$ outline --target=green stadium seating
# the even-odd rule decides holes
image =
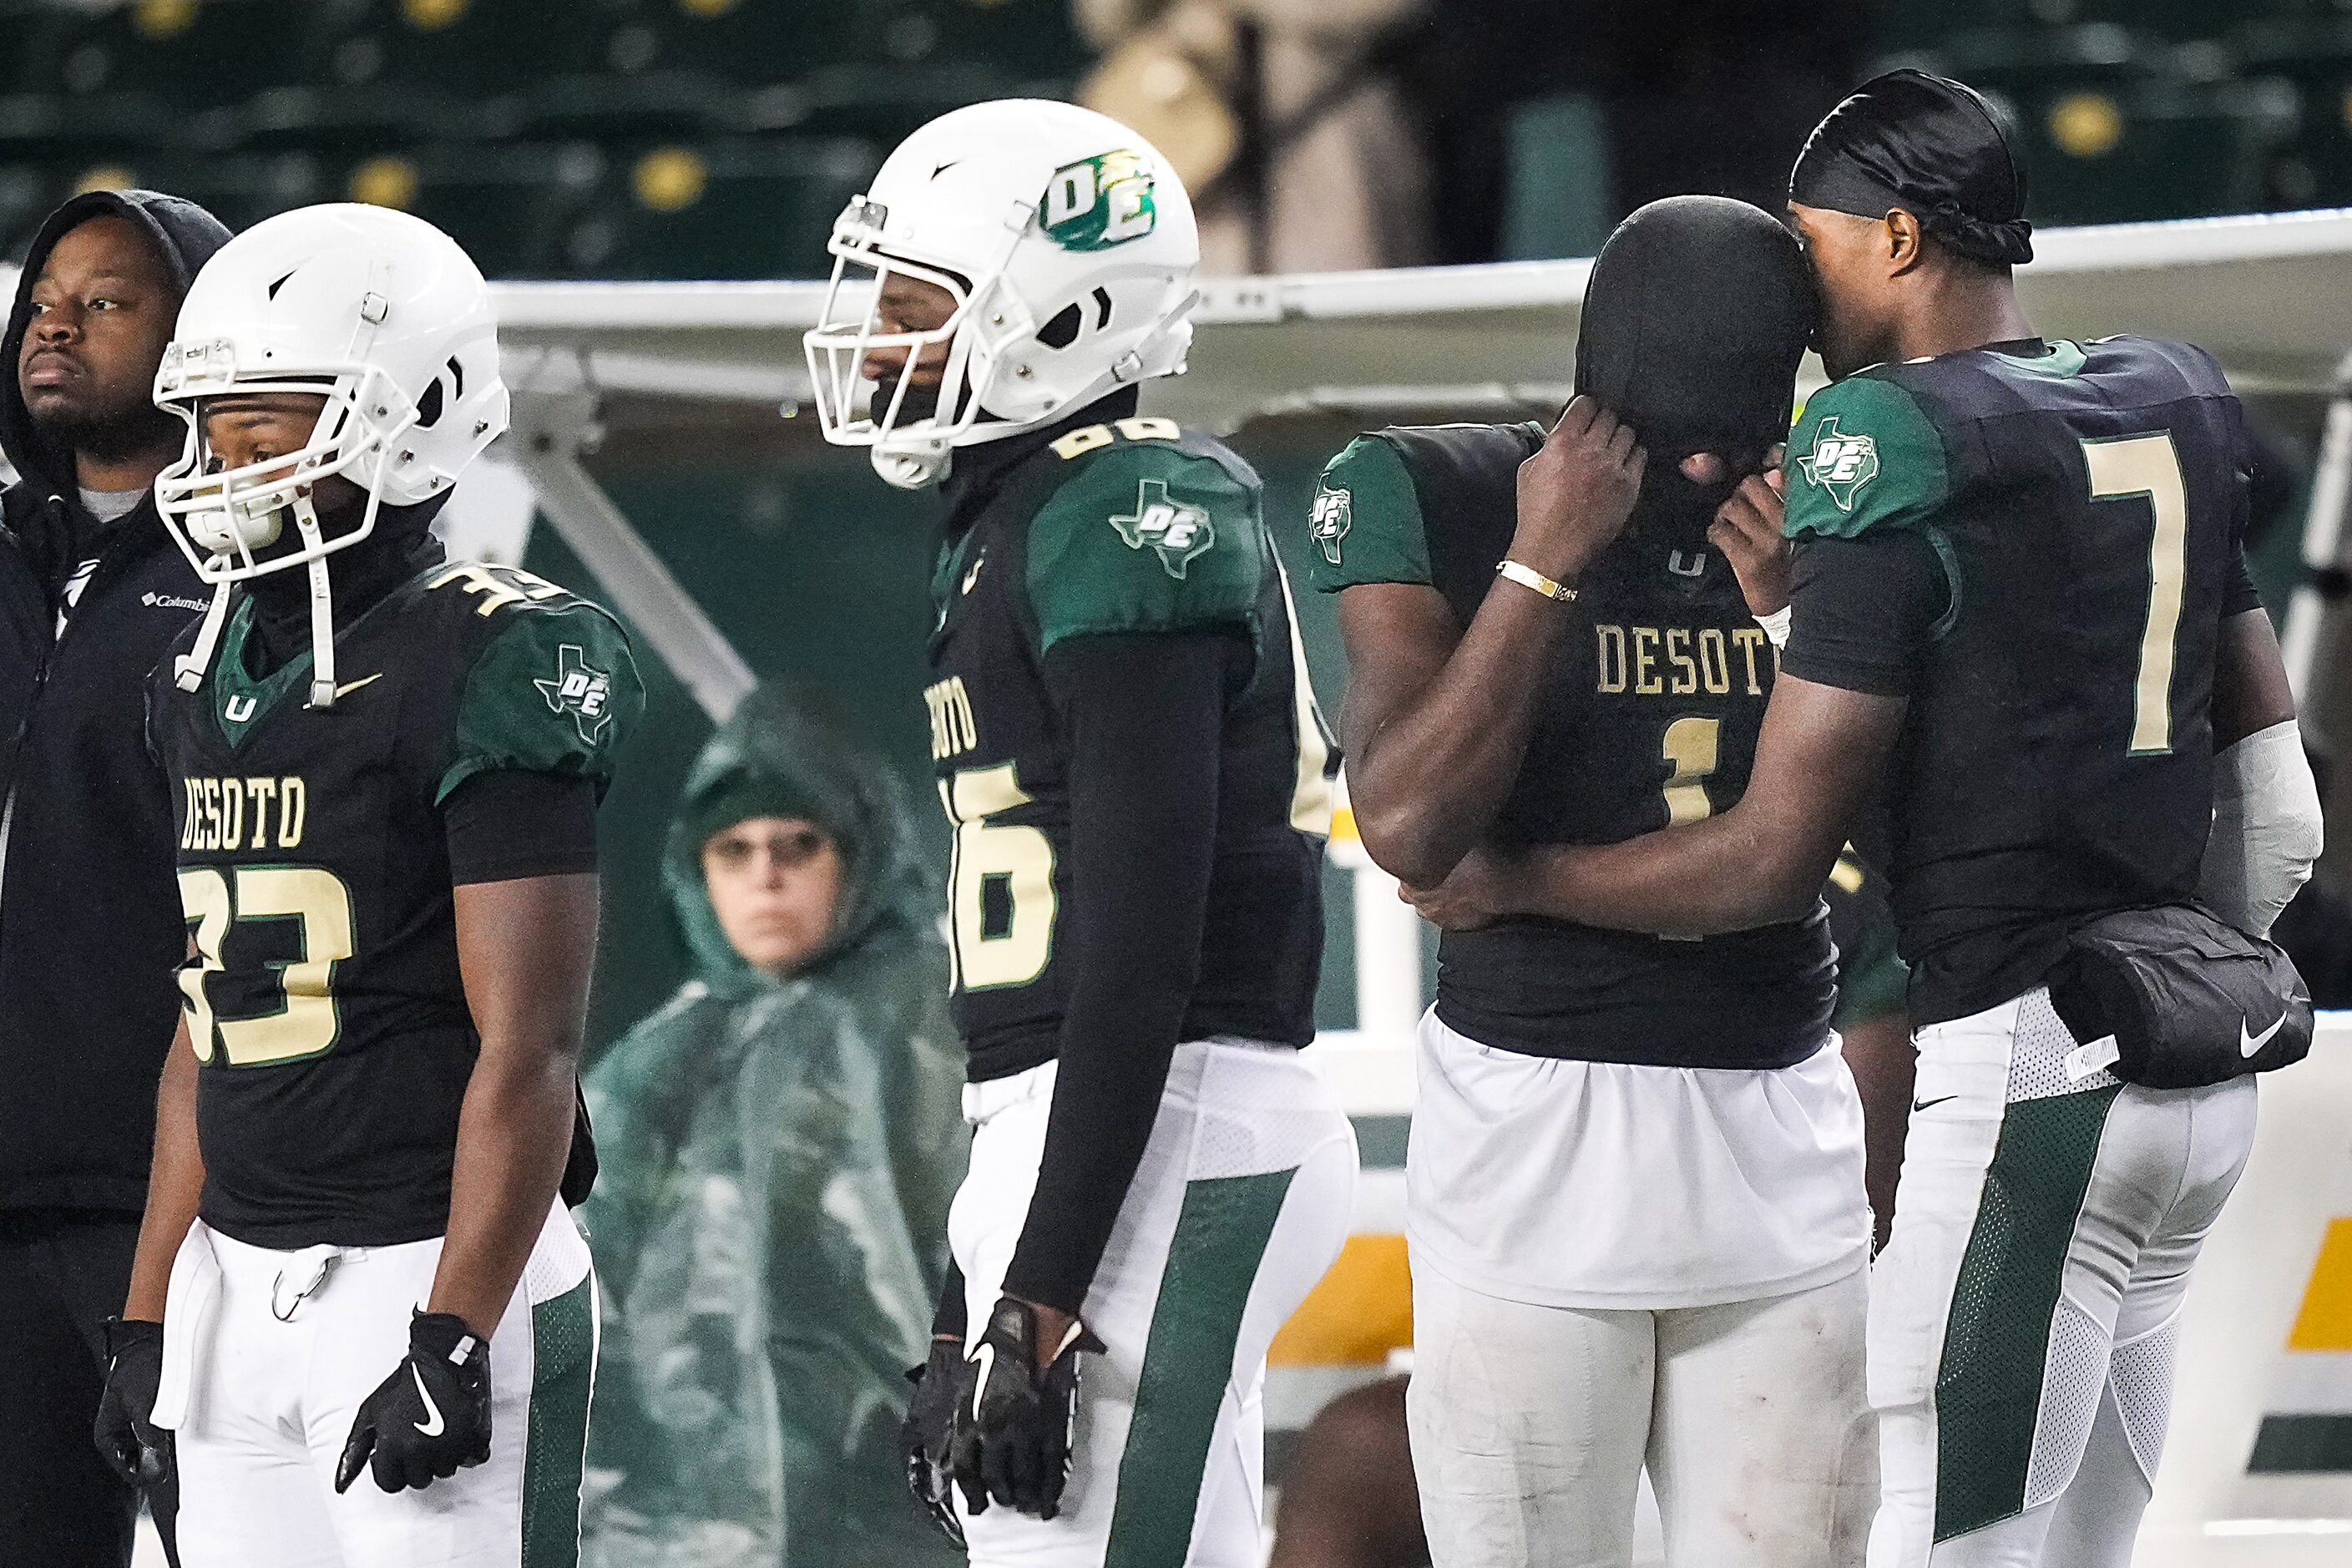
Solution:
[[[513,92],[535,79],[594,70],[609,0],[306,0],[314,16],[305,41],[304,78],[318,84],[352,88],[382,86],[476,104]]]
[[[2239,30],[2233,42],[2247,72],[2290,85],[2300,100],[2299,129],[2294,145],[2283,152],[2273,169],[2273,195],[2281,205],[2300,206],[2352,205],[2352,15],[2252,23]]]
[[[37,79],[22,86],[78,97],[113,92],[139,92],[168,99],[180,112],[235,102],[286,78],[299,63],[309,20],[300,0],[131,0],[111,10],[67,13],[68,20],[32,28],[26,68]]]
[[[822,277],[830,266],[824,248],[835,217],[879,163],[874,147],[856,141],[779,141],[736,139],[687,147],[648,147],[614,161],[596,206],[574,224],[566,242],[568,265],[578,275],[630,279],[770,279]]]
[[[2021,118],[2029,173],[2029,216],[2045,225],[2171,218],[2262,210],[2269,205],[2267,177],[2273,160],[2295,133],[2294,97],[2272,84],[2232,82],[2200,87],[2158,82],[2050,91],[2027,105]]]
[[[604,179],[608,158],[591,144],[509,143],[490,145],[450,144],[357,160],[341,168],[337,184],[323,199],[361,200],[409,211],[436,224],[464,245],[486,274],[493,278],[566,276],[562,248],[569,227]]]

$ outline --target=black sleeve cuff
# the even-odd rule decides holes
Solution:
[[[1796,551],[1792,585],[1790,637],[1780,663],[1783,672],[1797,679],[1874,695],[1906,696],[1953,601],[1942,557],[1929,539],[1908,528],[1884,528],[1853,538],[1819,538],[1801,541]]]
[[[2225,619],[2264,605],[2251,576],[2242,546],[2233,550],[2228,575],[2224,584],[2221,613]]]
[[[453,885],[593,872],[597,864],[595,820],[597,789],[594,781],[585,776],[517,770],[498,770],[471,775],[450,795],[441,808]]]

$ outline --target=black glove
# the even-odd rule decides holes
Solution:
[[[106,1358],[105,1384],[93,1431],[95,1443],[109,1465],[124,1480],[144,1490],[155,1491],[173,1477],[176,1466],[173,1433],[152,1426],[152,1414],[157,1397],[163,1352],[163,1327],[158,1322],[107,1318],[104,1326]]]
[[[963,1531],[953,1506],[950,1458],[957,1410],[968,1400],[969,1389],[961,1340],[933,1338],[926,1364],[906,1371],[913,1391],[899,1436],[908,1488],[935,1524],[961,1550],[965,1544]]]
[[[419,1488],[488,1459],[491,1441],[491,1392],[488,1345],[456,1314],[416,1312],[413,1316],[408,1356],[362,1404],[337,1468],[335,1490],[343,1493],[371,1459],[375,1482],[386,1492]]]
[[[1036,1310],[1025,1301],[1001,1297],[967,1363],[950,1449],[952,1472],[971,1513],[984,1512],[992,1499],[1045,1521],[1055,1518],[1070,1466],[1079,1375],[1079,1352],[1104,1351],[1103,1342],[1077,1323],[1042,1370],[1038,1370]]]

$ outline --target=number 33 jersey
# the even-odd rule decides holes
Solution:
[[[607,612],[525,572],[499,566],[436,563],[394,590],[337,635],[337,696],[331,709],[310,708],[310,649],[259,679],[250,673],[254,601],[239,595],[200,689],[178,690],[168,658],[150,681],[150,731],[178,814],[178,883],[194,950],[179,975],[190,1037],[200,1065],[197,1117],[206,1176],[201,1213],[226,1234],[262,1247],[393,1245],[441,1235],[446,1225],[459,1110],[479,1045],[461,979],[444,804],[471,777],[498,771],[585,776],[603,793],[618,743],[642,710],[643,693],[624,631]]]
[[[958,460],[988,478],[950,490],[957,510],[936,569],[929,707],[939,789],[955,830],[950,893],[955,1015],[976,1082],[1027,1069],[1055,1056],[1073,952],[1084,942],[1063,917],[1071,884],[1069,747],[1044,672],[1048,650],[1070,637],[1235,631],[1250,639],[1249,677],[1225,701],[1218,770],[1214,856],[1201,957],[1180,1039],[1232,1037],[1300,1047],[1310,1041],[1321,948],[1320,866],[1339,759],[1314,703],[1280,566],[1262,521],[1257,477],[1237,455],[1163,418],[1132,416],[1074,428],[1025,448],[966,452]]]

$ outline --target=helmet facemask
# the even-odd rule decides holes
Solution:
[[[1016,295],[1003,287],[1004,266],[1022,236],[1019,225],[1009,225],[1002,255],[969,282],[955,271],[884,251],[878,245],[884,209],[862,200],[845,210],[829,245],[835,262],[819,324],[803,335],[821,426],[829,443],[870,446],[877,472],[898,488],[920,489],[945,476],[953,446],[994,437],[976,432],[983,419],[982,396],[1007,347],[1034,334],[1035,325]],[[941,289],[954,303],[940,326],[921,331],[881,331],[882,295],[894,276],[910,279]],[[931,406],[908,408],[915,371],[926,353],[943,349],[945,354],[935,395],[926,389]],[[904,366],[895,374],[867,374],[876,352],[904,353]]]
[[[183,456],[155,481],[156,503],[171,534],[201,579],[216,589],[194,647],[175,662],[174,679],[184,691],[197,689],[216,646],[235,584],[300,566],[308,569],[313,652],[310,706],[331,707],[335,685],[332,610],[327,557],[367,541],[392,489],[402,440],[421,423],[419,408],[382,368],[365,363],[316,368],[316,374],[272,369],[266,378],[240,379],[228,342],[171,345],[158,374],[156,401],[187,423]],[[309,439],[299,450],[233,468],[221,468],[204,431],[205,409],[215,399],[268,394],[293,394],[324,398]],[[365,496],[355,522],[331,531],[316,506],[317,486],[329,478],[347,478]],[[445,398],[447,389],[437,382],[432,391]],[[295,538],[285,537],[290,517]]]

